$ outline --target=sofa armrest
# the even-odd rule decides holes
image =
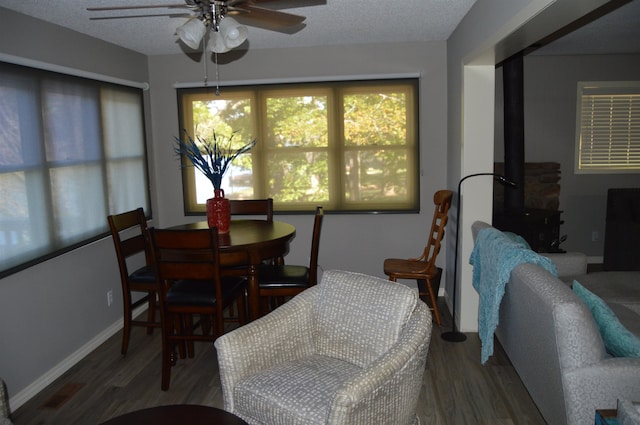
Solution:
[[[575,425],[593,422],[593,415],[596,409],[616,409],[617,399],[640,400],[640,358],[608,358],[590,366],[575,369],[565,373],[565,393],[567,409],[568,425]]]
[[[587,257],[584,253],[578,252],[568,252],[564,253],[543,253],[542,255],[552,260],[556,267],[560,278],[568,276],[582,275],[587,273]]]

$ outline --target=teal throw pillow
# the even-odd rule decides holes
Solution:
[[[624,327],[613,312],[601,298],[591,292],[577,281],[573,280],[573,290],[583,301],[591,311],[596,322],[603,340],[607,352],[616,357],[640,357],[640,339]]]

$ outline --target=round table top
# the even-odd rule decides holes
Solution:
[[[169,405],[149,408],[127,413],[102,423],[102,425],[171,425],[177,424],[192,425],[248,425],[245,421],[230,413],[214,407],[195,405]]]
[[[230,226],[229,233],[219,234],[221,250],[248,247],[281,240],[289,240],[295,236],[296,230],[294,226],[288,223],[276,221],[268,222],[265,220],[232,220]],[[170,229],[186,230],[209,229],[208,225],[206,221],[200,221],[171,227]]]

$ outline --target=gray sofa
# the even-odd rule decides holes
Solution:
[[[590,310],[572,290],[567,283],[575,278],[586,286],[595,286],[586,279],[586,259],[582,254],[548,254],[556,265],[559,275],[564,281],[535,264],[520,264],[512,270],[499,309],[499,323],[495,334],[545,420],[551,425],[560,424],[581,425],[594,423],[596,409],[616,408],[617,399],[640,400],[640,358],[614,358],[607,354],[597,326]],[[477,222],[472,225],[474,241],[479,231],[491,226],[482,222]],[[621,295],[610,293],[611,299],[617,297],[621,301]],[[639,321],[640,315],[629,319]]]

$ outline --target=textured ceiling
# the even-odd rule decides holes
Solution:
[[[284,9],[285,12],[306,16],[305,28],[294,34],[286,34],[249,27],[249,48],[307,47],[322,45],[356,44],[378,42],[431,41],[446,40],[476,0],[403,0],[400,7],[391,7],[389,2],[372,0],[326,0],[326,4],[299,8]],[[0,0],[0,6],[72,29],[148,55],[182,53],[182,49],[176,41],[175,30],[186,18],[150,17],[98,20],[90,20],[91,17],[106,16],[136,15],[167,12],[176,14],[176,9],[153,9],[105,12],[87,12],[86,7],[93,7],[182,3],[178,0]],[[266,7],[269,3],[265,2],[259,5]],[[280,0],[281,4],[291,0]]]
[[[292,35],[250,27],[247,48],[303,47],[380,42],[433,41],[446,40],[476,0],[403,0],[400,7],[391,7],[389,2],[370,0],[326,0],[326,4],[282,10],[287,12],[306,16],[305,27]],[[174,30],[184,22],[185,18],[170,18],[166,16],[95,20],[90,17],[134,15],[168,12],[176,14],[176,9],[156,9],[104,12],[87,12],[86,7],[142,5],[181,3],[179,0],[0,0],[0,6],[69,28],[131,49],[149,55],[182,53],[187,48],[178,43]],[[533,54],[613,54],[640,53],[640,0],[635,0],[588,25],[552,43],[533,52]],[[323,0],[274,0],[272,5],[292,3],[316,3]],[[270,2],[262,2],[260,6],[268,6]]]

